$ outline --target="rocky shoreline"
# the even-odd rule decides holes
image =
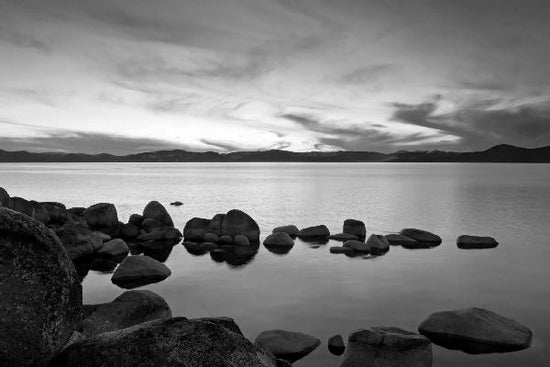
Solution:
[[[127,290],[109,303],[83,306],[81,281],[89,269],[105,267],[114,271],[111,281],[121,288],[130,289],[161,281],[170,276],[172,272],[163,262],[180,240],[189,253],[210,253],[213,259],[230,262],[240,262],[255,254],[260,247],[260,227],[246,212],[236,209],[209,218],[191,218],[180,232],[163,205],[152,200],[140,214],[133,214],[126,223],[120,222],[115,205],[101,202],[89,207],[67,208],[63,203],[34,201],[10,196],[6,190],[0,187],[0,365],[16,366],[288,366],[312,352],[323,343],[318,337],[291,330],[265,330],[253,342],[247,339],[235,321],[228,317],[208,317],[197,319],[173,316],[169,304],[156,293],[146,290]],[[474,307],[465,309],[434,312],[419,324],[417,333],[390,326],[376,326],[350,332],[347,345],[341,335],[333,335],[325,344],[333,355],[343,355],[340,366],[432,366],[432,344],[473,354],[517,351],[531,346],[532,333],[526,326],[489,310]],[[262,241],[265,248],[276,253],[289,252],[297,238],[314,243],[327,243],[329,239],[342,241],[342,246],[330,247],[330,253],[342,253],[348,256],[385,256],[393,245],[413,249],[439,246],[443,240],[435,234],[415,228],[405,228],[397,233],[367,235],[365,224],[360,220],[346,219],[341,233],[332,235],[324,224],[300,229],[294,225],[279,226]],[[465,249],[495,248],[499,243],[492,237],[462,235],[457,238],[457,247]]]

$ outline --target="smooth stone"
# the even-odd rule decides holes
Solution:
[[[345,351],[345,346],[344,341],[341,335],[338,334],[333,336],[329,338],[328,343],[328,348],[329,352],[333,354],[338,356],[342,355]]]
[[[218,242],[220,244],[233,244],[234,241],[232,237],[227,235],[226,235],[219,237]]]
[[[154,230],[154,231],[139,235],[138,235],[137,239],[140,241],[156,241],[164,239],[164,232],[161,230]]]
[[[163,205],[157,201],[150,201],[144,209],[143,214],[143,218],[149,218],[154,219],[161,223],[162,226],[170,227],[174,226],[173,220]]]
[[[112,282],[117,285],[124,288],[134,288],[138,286],[159,282],[171,275],[170,269],[160,262],[148,256],[129,256],[125,258],[116,270],[111,279]]]
[[[140,227],[141,223],[143,220],[143,219],[142,215],[134,213],[129,218],[129,219],[128,223],[131,223],[137,226],[138,227]]]
[[[292,363],[302,358],[310,353],[320,345],[320,340],[313,336],[306,334],[297,332],[281,330],[268,330],[259,334],[255,341],[255,345],[273,354],[276,358],[280,358],[288,361]]]
[[[380,235],[372,234],[368,239],[366,243],[366,245],[369,249],[371,253],[376,254],[383,254],[389,251],[390,247],[389,243],[384,235]]]
[[[164,299],[156,293],[146,290],[131,290],[123,293],[111,302],[107,303],[85,306],[88,316],[82,321],[82,334],[88,337],[94,336],[102,333],[122,329],[145,322],[154,320],[172,318],[172,313],[170,307]]]
[[[344,221],[343,228],[343,233],[357,236],[359,240],[360,239],[364,240],[366,237],[366,227],[364,222],[359,220],[353,219],[347,219]]]
[[[352,249],[356,252],[367,254],[371,253],[370,249],[365,242],[360,241],[356,240],[348,240],[343,243],[343,247]]]
[[[283,359],[276,359],[276,367],[292,367],[292,364],[289,362]]]
[[[206,322],[211,322],[218,325],[222,326],[227,329],[231,331],[240,335],[244,336],[240,328],[235,322],[233,318],[222,316],[218,316],[220,317],[205,317],[193,319],[191,320],[194,320]]]
[[[42,202],[42,204],[48,213],[50,217],[50,222],[58,223],[61,224],[66,222],[67,218],[67,209],[65,205],[61,203],[55,202]]]
[[[293,237],[297,237],[299,232],[299,229],[294,225],[288,225],[284,226],[280,226],[273,229],[272,233],[283,232],[287,233],[289,236]]]
[[[345,247],[341,246],[337,246],[333,247],[330,247],[329,252],[335,254],[350,254],[355,252],[356,251],[352,248]]]
[[[118,222],[119,223],[116,209],[114,205],[109,203],[99,203],[89,207],[82,213],[88,224],[91,228],[96,229],[112,228],[118,226]]]
[[[426,246],[437,246],[441,244],[442,240],[438,235],[432,233],[427,231],[414,228],[406,228],[401,230],[399,234],[410,238],[416,241],[420,244],[424,244]]]
[[[200,244],[200,249],[204,251],[209,251],[218,248],[218,246],[216,243],[210,242],[204,242]]]
[[[144,218],[141,223],[140,228],[144,229],[147,231],[153,231],[161,229],[164,227],[162,223],[158,220],[154,218]]]
[[[244,235],[236,235],[234,238],[234,244],[237,246],[249,246],[250,244],[249,238]]]
[[[373,328],[357,330],[350,335],[343,361],[339,367],[373,366],[380,367],[430,367],[432,364],[432,350],[430,340],[420,334],[414,333],[395,327],[371,327]]]
[[[246,236],[251,243],[259,243],[260,230],[258,225],[255,220],[246,213],[237,209],[232,209],[224,216],[221,228],[221,236],[229,236],[233,237],[240,234]]]
[[[72,208],[68,208],[67,211],[69,213],[78,216],[83,216],[83,214],[86,209],[85,207],[70,207]]]
[[[458,349],[475,354],[481,353],[508,352],[525,349],[530,346],[532,338],[532,331],[514,320],[507,318],[487,309],[473,307],[464,309],[438,312],[432,314],[420,324],[418,329],[420,333],[428,337],[436,344],[453,349]]]
[[[390,234],[385,236],[388,241],[390,245],[396,246],[413,247],[417,245],[417,241],[414,240],[408,237],[404,236],[400,234]]]
[[[204,235],[209,232],[210,219],[196,217],[189,220],[186,224],[184,228],[183,233],[185,241],[203,241]]]
[[[181,206],[184,204],[180,201],[174,201],[176,202],[171,202],[170,205],[175,206]]]
[[[467,235],[462,235],[457,238],[457,247],[464,249],[485,249],[494,248],[498,246],[498,242],[492,237],[488,237]]]
[[[127,255],[129,251],[129,248],[125,241],[121,239],[114,239],[103,243],[101,248],[97,252],[98,254],[103,255],[111,256],[115,257]]]
[[[288,233],[284,232],[276,232],[271,234],[266,237],[263,243],[266,246],[272,246],[291,247],[294,245],[294,241],[290,235]]]
[[[139,230],[138,226],[133,223],[126,223],[128,224],[124,224],[121,228],[121,235],[125,238],[136,238],[139,234]]]
[[[176,228],[172,227],[170,228],[165,228],[163,231],[165,240],[179,240],[183,236],[180,230]]]
[[[81,321],[82,291],[78,276],[71,261],[57,236],[42,223],[18,212],[2,207],[0,211],[0,357],[1,366],[46,366],[51,358],[65,345]]]
[[[210,221],[208,228],[209,232],[216,234],[218,237],[222,235],[222,225],[226,214],[216,214]]]
[[[214,233],[209,232],[204,235],[203,241],[208,242],[214,242],[214,243],[218,242],[219,238],[219,236],[218,235]]]
[[[61,367],[77,366],[82,367],[112,366],[121,367],[131,367],[135,366],[148,367],[160,366],[165,367],[243,366],[252,367],[275,367],[276,363],[274,358],[255,346],[242,336],[214,323],[195,320],[188,320],[182,317],[176,317],[170,319],[150,321],[124,329],[98,335],[73,344],[64,349],[54,360],[54,365]]]
[[[298,236],[298,237],[303,238],[313,238],[326,237],[330,236],[330,233],[328,229],[325,225],[319,225],[317,226],[313,226],[304,228],[299,231]]]
[[[360,240],[358,239],[360,238],[355,235],[348,234],[344,233],[337,233],[339,234],[334,234],[329,236],[328,238],[332,240],[340,241],[355,240]]]
[[[187,241],[182,242],[183,247],[184,246],[188,253],[189,253],[196,256],[201,256],[207,253],[207,251],[206,251],[201,248],[199,243]]]

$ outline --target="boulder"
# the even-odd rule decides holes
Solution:
[[[297,237],[299,232],[299,229],[294,225],[285,225],[287,226],[282,226],[274,228],[272,232],[272,233],[283,232],[287,233],[289,236],[293,237]]]
[[[34,207],[31,203],[31,202],[23,198],[19,197],[12,197],[10,201],[10,209],[12,209],[16,211],[27,215],[31,217],[35,216],[34,215]]]
[[[343,233],[353,235],[358,237],[358,239],[364,240],[366,237],[366,227],[364,223],[362,221],[354,219],[347,219],[344,221],[343,228]]]
[[[182,235],[182,234],[179,229],[172,227],[168,228],[165,228],[163,232],[164,234],[164,239],[167,240],[177,240],[181,239]]]
[[[169,227],[173,227],[174,225],[171,217],[163,205],[157,201],[151,201],[145,206],[143,213],[143,218],[149,218],[154,219],[161,223],[163,227],[164,226]]]
[[[154,320],[172,318],[172,313],[170,307],[164,299],[156,293],[146,290],[131,290],[123,293],[111,302],[107,303],[86,306],[88,314],[82,323],[82,334],[88,337],[94,336],[103,333],[122,329],[145,322]]]
[[[483,249],[494,248],[498,246],[498,242],[492,237],[487,237],[467,235],[462,235],[457,238],[457,247],[464,249]]]
[[[74,215],[79,216],[83,216],[83,214],[86,209],[87,208],[81,207],[72,207],[68,209],[67,208],[67,212]]]
[[[265,352],[255,346],[242,336],[214,323],[176,317],[171,319],[151,321],[120,330],[102,334],[70,345],[54,359],[55,366],[64,367],[74,366],[85,367],[109,366],[124,367],[138,366],[145,367],[154,367],[158,366],[169,367],[199,367],[208,366],[231,367],[241,366],[254,367],[276,367],[275,360]]]
[[[122,237],[127,238],[135,238],[138,236],[139,232],[139,228],[133,223],[126,223],[128,224],[124,224],[121,228],[121,233]]]
[[[359,236],[344,233],[340,233],[338,234],[330,235],[328,238],[332,240],[341,241],[343,242],[349,240],[359,240]]]
[[[10,201],[10,197],[6,190],[4,188],[0,187],[0,206],[9,207]]]
[[[154,230],[156,231],[149,232],[144,234],[138,235],[137,239],[140,241],[158,241],[164,239],[164,232],[161,230]]]
[[[328,341],[328,348],[329,352],[335,355],[339,356],[343,354],[345,350],[345,346],[344,341],[341,335],[335,335],[331,337],[330,337]]]
[[[0,364],[4,366],[46,366],[51,358],[66,344],[81,320],[82,293],[77,274],[74,267],[65,250],[57,237],[41,223],[22,214],[6,208],[0,208]]]
[[[118,257],[127,255],[129,251],[129,248],[125,241],[121,239],[114,239],[103,243],[101,248],[97,252],[98,254],[106,256]]]
[[[417,241],[416,247],[434,247],[440,245],[442,241],[441,237],[432,233],[427,231],[414,228],[406,228],[401,230],[399,234]]]
[[[418,329],[420,333],[428,337],[436,344],[452,349],[459,349],[472,354],[482,353],[507,352],[521,350],[529,347],[531,343],[532,333],[530,329],[513,320],[483,308],[471,307],[472,308],[438,312],[432,314],[420,324]]]
[[[46,224],[51,221],[49,220],[51,219],[49,214],[47,210],[44,205],[38,202],[32,200],[30,202],[33,207],[34,212],[33,214],[33,218],[45,224]]]
[[[237,246],[249,246],[250,244],[250,242],[247,236],[240,234],[241,235],[236,235],[234,238],[234,244]]]
[[[59,237],[69,256],[73,260],[88,256],[92,254],[98,249],[102,247],[103,243],[102,239],[94,234],[87,224],[80,222],[69,221],[56,231],[56,233]]]
[[[386,236],[373,234],[368,238],[366,244],[372,254],[383,254],[389,251],[390,246],[389,243],[385,237]]]
[[[233,209],[228,212],[223,219],[221,230],[221,236],[229,236],[233,237],[237,235],[245,235],[251,243],[259,243],[260,230],[258,225],[253,218],[241,210]]]
[[[360,241],[356,240],[348,240],[343,243],[343,247],[352,249],[356,252],[367,254],[371,253],[370,249],[365,242]]]
[[[223,235],[225,236],[221,236],[218,240],[218,243],[223,245],[224,244],[229,245],[234,243],[234,241],[232,237],[227,235]]]
[[[200,249],[204,251],[209,251],[218,248],[218,246],[216,243],[210,242],[204,242],[200,244]]]
[[[292,367],[292,364],[289,362],[283,359],[276,359],[276,367]]]
[[[66,222],[67,218],[67,210],[65,205],[61,203],[55,202],[42,202],[42,204],[48,213],[50,217],[50,222],[62,224]]]
[[[413,247],[417,245],[417,241],[414,240],[408,237],[404,236],[400,234],[390,234],[385,236],[390,245],[396,246]]]
[[[281,330],[268,330],[259,334],[255,341],[255,345],[269,352],[277,358],[280,358],[288,361],[292,363],[302,358],[310,353],[320,345],[320,340],[313,336],[306,334],[297,332]]]
[[[159,282],[171,275],[170,269],[160,262],[148,256],[127,256],[122,262],[116,270],[111,279],[113,283],[123,288],[133,288],[144,285]]]
[[[372,366],[383,367],[430,367],[432,364],[432,350],[430,341],[424,336],[394,327],[373,327],[371,328],[358,330],[352,333],[349,337],[345,355],[340,367]]]
[[[183,247],[184,246],[188,253],[189,253],[196,256],[201,256],[207,253],[207,251],[206,251],[201,248],[199,243],[187,241],[182,242]]]
[[[244,335],[239,327],[235,322],[234,319],[227,317],[221,316],[219,317],[206,317],[194,319],[192,320],[207,322],[211,322],[218,325],[222,326],[227,329],[231,331],[240,335],[244,336]]]
[[[100,230],[105,229],[112,228],[118,226],[118,218],[116,209],[114,205],[109,203],[99,203],[88,207],[83,213],[84,218],[85,216],[86,221],[91,228]]]
[[[319,225],[317,226],[307,227],[300,230],[298,234],[298,237],[303,238],[315,238],[326,237],[330,236],[330,233],[328,229],[325,225]]]
[[[214,242],[214,243],[218,242],[219,238],[215,233],[213,233],[209,232],[205,234],[203,238],[203,241],[208,242]]]
[[[129,223],[136,225],[138,227],[140,227],[143,220],[143,219],[142,215],[138,214],[132,214],[129,218],[128,224]]]
[[[336,246],[334,247],[330,247],[329,252],[335,254],[351,254],[355,252],[356,251],[352,248],[340,246]]]
[[[294,245],[294,241],[290,235],[288,233],[284,232],[276,232],[271,234],[266,237],[263,243],[266,246],[270,246],[291,247]]]
[[[184,237],[186,241],[203,241],[204,235],[209,232],[210,219],[202,218],[195,217],[188,221],[185,226],[183,232]]]
[[[218,237],[222,235],[222,225],[226,214],[217,214],[210,220],[209,227],[208,225],[209,232],[216,234]]]
[[[147,231],[154,231],[162,228],[163,224],[159,221],[157,219],[151,218],[143,218],[142,222],[141,223],[140,228],[144,229]]]

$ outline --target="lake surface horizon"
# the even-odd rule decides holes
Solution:
[[[412,331],[432,312],[473,306],[484,307],[516,320],[530,328],[534,335],[531,348],[514,353],[473,355],[433,346],[434,366],[544,366],[550,361],[550,331],[548,302],[550,298],[550,255],[548,219],[550,215],[550,164],[438,163],[1,163],[0,183],[11,195],[39,201],[58,201],[70,206],[87,206],[100,202],[115,203],[120,221],[126,222],[132,213],[141,213],[148,201],[157,200],[164,204],[179,230],[193,217],[210,217],[237,207],[252,216],[260,226],[262,241],[276,226],[294,224],[301,228],[324,223],[334,233],[342,232],[343,220],[350,218],[365,221],[368,235],[394,233],[405,227],[417,227],[440,235],[444,243],[433,249],[411,250],[393,246],[384,256],[351,258],[329,253],[329,247],[341,244],[335,241],[319,245],[298,240],[288,254],[275,254],[261,245],[257,253],[245,262],[237,261],[218,262],[208,254],[197,256],[188,253],[181,244],[175,245],[165,263],[173,272],[166,281],[137,288],[152,290],[166,299],[176,317],[228,316],[233,318],[251,341],[263,330],[284,329],[309,333],[321,339],[321,347],[293,365],[298,367],[337,366],[342,359],[327,352],[326,341],[335,334],[346,336],[355,329],[376,326],[395,326]],[[125,291],[111,283],[109,274],[90,270],[83,283],[84,304],[109,302]],[[456,247],[456,237],[462,234],[494,236],[499,242],[498,248],[484,250],[463,250]],[[176,199],[185,203],[180,207],[169,206]]]

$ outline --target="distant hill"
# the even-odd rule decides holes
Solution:
[[[531,149],[502,144],[484,151],[468,152],[424,151],[400,151],[393,153],[385,153],[361,151],[305,152],[295,152],[280,150],[256,151],[242,151],[229,153],[207,152],[193,152],[182,150],[168,150],[140,153],[121,156],[106,154],[61,153],[36,153],[24,151],[8,151],[0,150],[0,162],[498,162],[521,163],[550,163],[550,146]]]

